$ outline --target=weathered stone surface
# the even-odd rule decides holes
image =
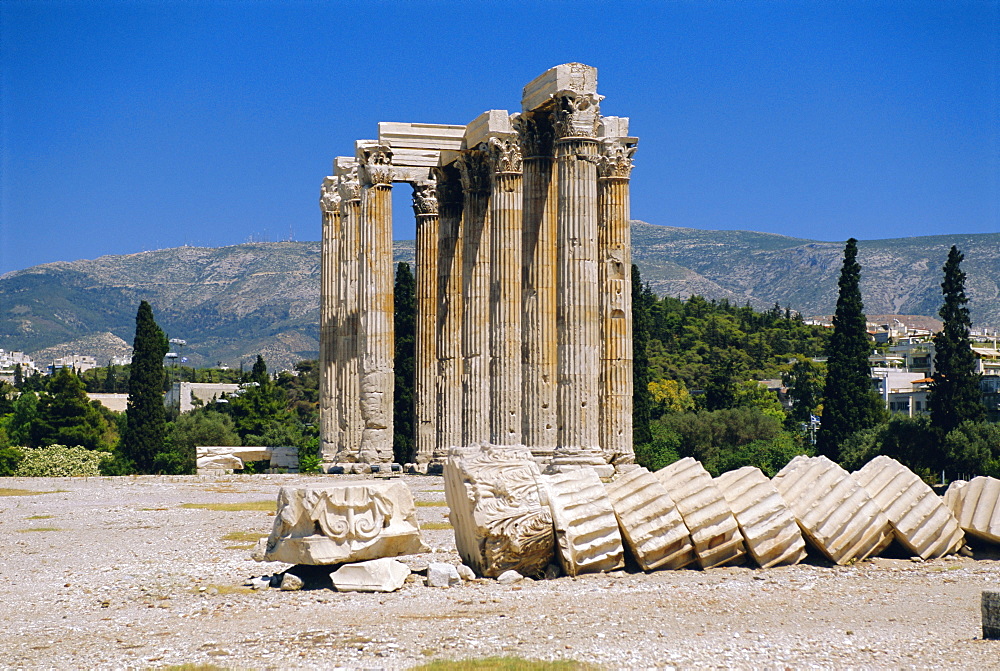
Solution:
[[[198,458],[196,464],[198,470],[207,469],[224,469],[241,470],[244,465],[243,460],[231,454],[217,454]]]
[[[964,534],[954,516],[938,495],[912,471],[890,457],[881,454],[851,475],[859,482],[885,514],[893,528],[896,539],[913,554],[924,560],[956,552],[964,543]]]
[[[475,572],[470,568],[464,564],[461,564],[455,567],[457,572],[459,576],[463,581],[467,581],[474,580],[476,577]]]
[[[515,570],[509,570],[504,572],[497,577],[497,582],[502,585],[510,585],[522,581],[525,577]]]
[[[404,483],[383,480],[345,483],[321,487],[282,487],[279,491],[277,512],[272,531],[267,541],[264,560],[300,564],[334,564],[425,552],[429,550],[421,538],[411,493]]]
[[[691,535],[698,564],[704,569],[740,563],[745,555],[743,539],[735,519],[726,500],[713,481],[711,476],[699,462],[690,457],[686,457],[656,472],[656,476],[674,501]]]
[[[944,501],[954,515],[963,531],[968,534],[993,543],[1000,543],[1000,480],[986,476],[979,476],[967,482],[955,481],[951,484],[945,494]]]
[[[984,639],[1000,639],[1000,591],[994,590],[983,590],[981,598],[982,628],[982,634]]]
[[[354,591],[359,592],[391,592],[401,588],[410,574],[410,569],[400,562],[390,558],[383,558],[374,560],[343,565],[331,574],[331,582],[336,590],[342,592]]]
[[[447,588],[461,583],[461,578],[455,566],[454,565],[441,562],[433,562],[428,565],[426,579],[426,585],[430,587]]]
[[[270,468],[283,468],[298,469],[299,465],[298,454],[298,449],[294,447],[273,447],[270,453]]]
[[[620,526],[622,535],[641,568],[646,571],[662,568],[679,569],[695,561],[694,547],[689,532],[676,505],[657,477],[644,468],[639,467],[617,477],[605,487]]]
[[[552,517],[545,491],[539,485],[541,475],[528,450],[488,446],[480,451],[471,451],[467,454],[458,448],[451,452],[444,468],[446,498],[450,509],[449,517],[455,532],[457,549],[464,562],[482,576],[495,577],[507,570],[514,569],[526,575],[539,575],[555,554],[555,543]]]
[[[583,467],[552,475],[542,476],[542,481],[546,490],[554,524],[558,554],[565,573],[571,577],[584,573],[612,571],[624,567],[624,552],[617,519],[609,498],[596,472],[592,469]]]
[[[805,538],[834,563],[841,565],[876,555],[892,540],[892,530],[887,518],[861,485],[845,470],[827,458],[798,456],[786,465],[772,480],[793,513]]]
[[[302,579],[294,574],[286,572],[282,577],[280,585],[280,591],[297,591],[303,589],[304,583]]]
[[[794,517],[772,482],[759,468],[748,466],[721,474],[715,481],[718,488],[723,494],[738,524],[748,551],[756,563],[763,568],[797,563],[806,557],[805,543]]]

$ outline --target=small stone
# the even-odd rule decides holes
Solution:
[[[510,585],[522,581],[523,577],[520,573],[512,569],[504,572],[497,577],[497,582],[502,585]]]
[[[285,573],[281,579],[280,588],[281,591],[296,591],[301,590],[304,584],[302,579],[294,574],[290,573]]]
[[[427,573],[427,587],[434,587],[447,588],[461,583],[461,578],[455,566],[453,565],[440,562],[432,562],[428,564]]]
[[[456,568],[458,575],[465,581],[470,581],[475,579],[476,575],[474,571],[469,567],[464,564],[459,564]]]

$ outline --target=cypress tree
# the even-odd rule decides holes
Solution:
[[[817,436],[817,451],[837,462],[842,442],[853,433],[874,427],[884,420],[886,413],[882,400],[873,387],[870,369],[869,357],[872,347],[867,336],[866,321],[860,289],[860,266],[857,261],[857,240],[852,238],[847,241],[839,284],[839,293],[834,320],[834,330],[828,348],[827,374],[824,391],[824,403],[820,429]]]
[[[151,473],[155,455],[162,450],[165,432],[165,412],[163,396],[164,373],[163,359],[169,349],[167,337],[154,320],[152,309],[147,301],[143,300],[137,311],[136,326],[129,380],[129,395],[126,414],[127,420],[121,443],[121,450],[125,458],[132,462],[133,467],[140,473]]]
[[[648,348],[651,326],[651,311],[656,298],[649,286],[643,286],[638,267],[633,263],[631,273],[633,358],[633,444],[645,444],[653,441],[650,425],[650,416],[651,398],[649,390],[649,373]]]
[[[940,439],[964,421],[981,421],[985,416],[985,409],[981,402],[979,376],[975,371],[975,356],[972,350],[969,334],[971,323],[964,286],[966,275],[959,267],[965,256],[953,245],[943,268],[943,280],[941,284],[944,301],[939,313],[943,321],[943,329],[934,336],[935,352],[934,361],[935,367],[929,400],[931,424]]]
[[[415,363],[416,309],[415,280],[408,263],[400,262],[397,267],[394,290],[394,319],[395,341],[394,364],[395,378],[394,401],[394,426],[393,449],[395,462],[402,464],[413,461],[415,442]]]
[[[258,354],[250,374],[251,381],[263,384],[269,379],[265,360],[262,355]]]

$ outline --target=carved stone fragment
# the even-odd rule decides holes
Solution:
[[[835,564],[842,565],[876,555],[891,542],[892,531],[887,518],[861,485],[845,470],[827,458],[798,456],[788,463],[772,480],[793,513],[805,538]]]
[[[420,553],[430,551],[422,539],[416,517],[416,509],[409,489],[402,482],[382,481],[363,481],[316,487],[282,487],[279,491],[276,517],[265,547],[263,561],[279,561],[294,564],[325,565]]]
[[[646,571],[658,569],[679,569],[695,561],[694,547],[689,532],[673,500],[657,478],[645,468],[638,467],[630,471],[619,475],[605,487],[619,524],[624,539],[641,568]]]
[[[390,558],[382,558],[374,560],[349,564],[342,566],[331,574],[331,581],[335,589],[340,592],[392,592],[401,588],[410,574],[410,570],[405,564]]]
[[[885,514],[893,528],[896,539],[911,553],[924,559],[939,557],[956,551],[963,545],[964,535],[954,516],[938,495],[912,471],[888,456],[880,455],[870,461],[862,468],[851,475],[860,483]]]
[[[691,535],[699,565],[704,569],[740,563],[745,553],[742,535],[726,500],[716,486],[707,470],[697,461],[690,457],[686,457],[656,472],[656,476],[675,502]]]
[[[738,524],[748,551],[756,563],[763,568],[769,568],[774,566],[796,564],[806,557],[805,543],[792,513],[770,480],[759,468],[749,466],[724,473],[714,480],[728,503]]]
[[[979,476],[967,482],[955,481],[950,485],[944,497],[944,502],[951,510],[963,531],[968,534],[992,543],[1000,543],[1000,480],[986,476]]]
[[[624,550],[616,516],[610,500],[598,475],[593,469],[582,467],[543,477],[542,481],[547,493],[555,530],[558,555],[564,571],[569,577],[586,573],[613,571],[624,567]]]
[[[444,466],[445,488],[450,520],[455,532],[457,549],[464,562],[482,576],[495,578],[505,571],[512,569],[529,576],[541,574],[554,556],[555,544],[551,512],[545,492],[540,486],[540,471],[528,450],[487,446],[480,450],[471,450],[465,454],[461,448],[452,450]]]

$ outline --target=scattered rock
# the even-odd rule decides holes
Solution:
[[[451,564],[436,562],[428,564],[426,586],[433,587],[447,588],[461,583],[461,578],[455,566]]]
[[[281,579],[280,588],[281,591],[296,591],[301,590],[304,585],[303,580],[299,577],[292,573],[285,573]]]
[[[331,574],[331,581],[336,591],[383,592],[390,592],[400,589],[411,572],[403,563],[391,558],[382,558],[374,560],[344,565]]]
[[[474,571],[469,567],[464,564],[461,564],[456,567],[457,574],[465,581],[471,581],[476,579],[476,575]]]
[[[508,570],[497,576],[497,582],[502,585],[510,585],[522,581],[525,577],[515,570]]]
[[[261,577],[252,577],[244,584],[254,590],[268,589],[271,585],[270,576],[263,576]]]

